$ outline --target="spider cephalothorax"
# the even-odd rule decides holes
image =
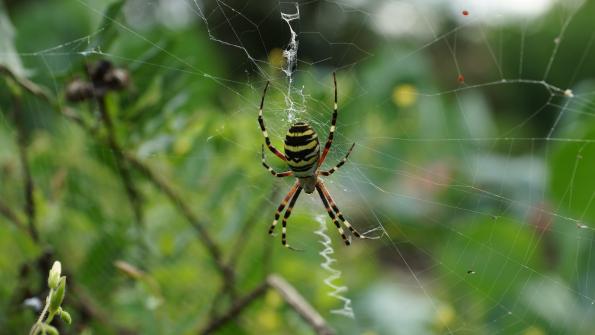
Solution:
[[[269,230],[269,235],[273,232],[283,210],[288,206],[282,221],[282,244],[286,247],[291,248],[286,239],[286,226],[287,220],[291,214],[292,209],[302,190],[309,194],[317,191],[328,213],[342,237],[346,245],[350,245],[350,241],[346,236],[341,224],[348,228],[355,237],[362,238],[367,238],[352,227],[342,214],[334,202],[319,176],[330,176],[346,162],[355,144],[351,146],[345,157],[334,167],[325,171],[320,169],[331,147],[336,127],[337,113],[337,90],[335,74],[333,72],[334,90],[334,107],[329,134],[322,153],[320,153],[320,144],[315,130],[306,122],[296,122],[289,128],[284,141],[285,155],[273,146],[268,136],[263,117],[263,109],[268,83],[265,87],[261,101],[258,120],[267,147],[278,157],[287,163],[290,170],[279,173],[274,171],[265,161],[264,144],[262,150],[262,164],[273,176],[280,177],[295,176],[297,180],[277,209],[274,220]]]

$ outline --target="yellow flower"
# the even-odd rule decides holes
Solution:
[[[404,108],[412,106],[416,102],[417,98],[417,92],[414,86],[410,84],[402,84],[397,86],[393,89],[392,98],[393,102],[397,107]]]
[[[441,327],[446,327],[452,324],[455,319],[456,315],[456,313],[454,309],[449,305],[443,305],[438,308],[436,315],[436,324]]]
[[[528,328],[523,332],[523,335],[545,335],[545,332],[539,328],[535,326],[532,326]]]

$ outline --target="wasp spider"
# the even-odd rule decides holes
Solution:
[[[333,72],[334,90],[334,110],[332,115],[330,131],[321,155],[318,137],[314,129],[307,122],[297,122],[291,125],[285,137],[284,146],[285,155],[272,145],[265,127],[263,116],[263,105],[269,83],[266,84],[261,101],[258,119],[261,130],[264,136],[266,145],[275,155],[288,164],[289,170],[284,172],[276,172],[267,164],[265,159],[264,144],[262,148],[262,164],[274,177],[282,177],[295,176],[297,180],[276,210],[273,222],[268,233],[272,234],[278,222],[282,211],[288,206],[282,220],[282,245],[293,250],[286,240],[286,223],[297,200],[302,190],[309,194],[317,190],[328,214],[333,221],[342,237],[345,244],[350,246],[350,241],[345,234],[340,222],[357,238],[367,238],[352,227],[339,210],[325,186],[320,176],[330,176],[346,162],[355,144],[351,146],[344,158],[335,166],[328,170],[319,170],[326,157],[333,141],[337,118],[337,88],[335,75]]]

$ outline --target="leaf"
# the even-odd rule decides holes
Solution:
[[[100,31],[96,38],[93,42],[89,44],[87,51],[108,50],[113,42],[115,41],[118,32],[116,26],[121,15],[122,9],[126,1],[127,0],[120,0],[109,5],[103,14],[103,19],[100,24],[99,29]]]
[[[130,119],[136,118],[145,111],[157,105],[162,99],[162,90],[163,78],[159,75],[154,78],[144,92],[138,98],[134,104],[126,113],[126,117]]]
[[[127,242],[122,233],[123,232],[115,231],[111,233],[106,232],[99,236],[93,244],[87,251],[86,258],[79,272],[79,281],[91,289],[100,297],[107,298],[106,296],[111,292],[116,278],[115,275],[117,271],[113,263],[120,258],[124,252]]]
[[[457,222],[456,229],[446,243],[438,247],[436,254],[440,256],[439,261],[446,271],[445,274],[464,291],[469,290],[468,295],[474,295],[480,302],[489,299],[497,299],[501,301],[507,297],[516,300],[516,294],[522,290],[525,282],[536,272],[542,271],[544,263],[542,259],[543,251],[541,245],[535,243],[534,229],[516,219],[502,217],[497,219],[474,218]],[[533,253],[527,254],[527,246],[532,246]],[[474,272],[473,276],[465,277],[469,270]],[[505,279],[514,274],[514,280]]]
[[[550,163],[552,174],[550,181],[551,192],[556,204],[567,211],[574,218],[580,218],[585,222],[577,224],[585,224],[592,227],[595,217],[595,206],[592,198],[595,196],[595,179],[592,178],[595,161],[595,144],[592,142],[595,137],[595,125],[584,122],[582,129],[576,129],[574,137],[579,141],[568,142],[562,143],[556,147],[551,156]]]
[[[0,2],[0,50],[3,50],[0,54],[0,65],[4,66],[10,70],[14,75],[22,78],[26,77],[27,72],[23,66],[14,44],[14,39],[15,33],[14,28],[7,14],[2,2]]]
[[[585,316],[583,309],[573,295],[571,291],[559,283],[564,282],[559,278],[545,278],[540,277],[533,278],[525,283],[525,287],[520,297],[530,311],[548,321],[551,326],[559,329],[560,331],[572,329],[570,325],[580,326],[581,322]]]

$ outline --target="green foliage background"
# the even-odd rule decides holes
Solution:
[[[25,298],[44,295],[48,253],[61,261],[73,286],[64,305],[70,307],[74,326],[60,328],[64,334],[106,334],[131,332],[141,334],[197,334],[209,321],[214,300],[218,315],[233,303],[217,295],[224,282],[196,233],[167,198],[137,171],[131,177],[141,194],[145,225],[138,230],[111,151],[97,137],[106,136],[94,103],[71,104],[64,100],[64,87],[75,77],[84,78],[83,65],[105,58],[129,71],[132,83],[127,91],[110,94],[107,99],[119,142],[180,194],[228,258],[237,244],[245,245],[237,260],[236,281],[241,296],[257,286],[268,272],[280,274],[313,305],[339,334],[592,334],[595,327],[593,234],[595,211],[593,204],[595,155],[592,94],[571,101],[559,92],[551,96],[541,81],[568,13],[556,7],[534,21],[461,30],[456,36],[456,52],[467,86],[459,84],[447,42],[455,43],[451,34],[420,49],[427,39],[413,37],[387,41],[363,23],[367,20],[359,11],[345,11],[335,25],[315,26],[313,16],[336,12],[342,7],[327,1],[302,3],[302,31],[318,31],[336,41],[351,41],[371,54],[358,54],[350,44],[333,46],[301,34],[296,87],[304,87],[309,118],[324,139],[332,106],[332,71],[338,69],[340,109],[337,140],[329,161],[338,161],[352,142],[357,143],[351,160],[327,182],[340,208],[361,231],[383,225],[387,235],[380,240],[356,241],[347,249],[325,216],[341,276],[356,315],[353,320],[329,312],[342,306],[323,282],[330,274],[322,269],[316,216],[326,214],[316,197],[301,197],[289,223],[289,240],[305,252],[290,252],[266,234],[275,208],[292,181],[274,180],[259,164],[262,137],[256,119],[260,95],[267,79],[273,82],[265,105],[268,129],[279,147],[288,124],[284,113],[287,82],[268,51],[287,46],[287,25],[278,17],[280,3],[228,3],[259,24],[258,38],[242,18],[229,14],[255,59],[264,60],[257,69],[242,51],[213,41],[198,14],[189,25],[167,25],[151,1],[51,1],[9,1],[0,9],[0,62],[15,74],[45,87],[56,97],[59,108],[71,110],[99,134],[95,136],[59,114],[54,106],[15,87],[11,80],[0,81],[0,199],[25,222],[23,182],[15,120],[15,93],[21,102],[20,113],[33,180],[39,244],[7,218],[0,215],[0,334],[24,334],[35,321],[36,313],[22,304]],[[587,0],[571,18],[546,83],[578,93],[592,91],[595,62],[590,48],[595,2]],[[273,291],[269,292],[220,330],[220,334],[309,334],[313,330]],[[436,9],[442,23],[439,36],[460,24],[445,10]],[[393,91],[411,86],[417,91],[411,104],[393,99]],[[497,48],[502,75],[498,72],[480,34]],[[114,265],[124,261],[144,273],[134,278]],[[561,112],[553,137],[572,141],[544,140]],[[95,307],[95,314],[80,309],[81,300]],[[269,153],[267,158],[276,169],[285,168]],[[221,3],[205,2],[205,14]],[[497,83],[501,78],[537,81]],[[524,70],[518,74],[521,41]],[[211,29],[221,19],[212,14]],[[217,35],[234,40],[224,29]],[[267,48],[251,48],[261,41]],[[533,116],[551,98],[550,104]]]

